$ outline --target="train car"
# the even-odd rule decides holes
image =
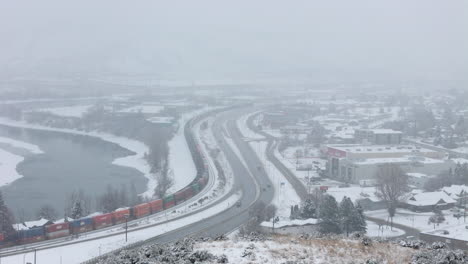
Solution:
[[[151,213],[154,214],[163,210],[163,201],[164,200],[161,199],[157,200],[149,202],[149,203],[151,207]]]
[[[81,219],[75,220],[71,222],[70,223],[71,231],[73,234],[77,234],[92,231],[93,229],[93,219],[91,218],[83,218]]]
[[[4,234],[2,233],[0,233],[0,248],[4,245],[6,244],[6,238]]]
[[[196,183],[192,184],[191,187],[193,191],[194,194],[196,194],[200,192],[200,186],[197,181]]]
[[[170,194],[172,195],[165,196],[163,199],[164,207],[164,209],[172,208],[171,207],[175,206],[175,202],[174,195]]]
[[[46,226],[46,238],[49,239],[53,239],[63,237],[70,235],[70,223],[66,222],[62,223],[59,223]]]
[[[200,188],[204,188],[206,184],[207,180],[205,177],[201,177],[198,181],[198,183],[200,187]]]
[[[21,244],[25,244],[37,242],[45,240],[45,231],[44,227],[36,227],[30,229],[24,230],[20,230],[18,233],[18,242]]]
[[[127,209],[122,209],[114,212],[112,213],[113,215],[115,224],[121,224],[126,222],[126,218],[127,220],[131,217],[132,213],[130,208],[125,208]]]
[[[184,193],[185,200],[187,200],[193,197],[194,196],[194,192],[191,186],[189,186],[182,190],[183,194]]]
[[[113,218],[114,220],[114,218],[112,213],[109,213],[105,214],[92,217],[94,226],[95,229],[99,229],[111,226],[114,224]]]
[[[145,204],[140,204],[133,207],[133,213],[135,218],[141,218],[147,216],[151,214],[151,207],[149,203],[143,203]]]
[[[175,202],[175,204],[179,204],[185,201],[185,198],[183,190],[180,191],[174,194]]]

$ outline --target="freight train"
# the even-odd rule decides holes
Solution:
[[[72,235],[76,235],[124,223],[128,221],[145,217],[171,208],[191,198],[200,192],[206,186],[208,179],[207,168],[207,164],[201,152],[200,148],[191,132],[191,123],[200,118],[200,117],[186,123],[184,133],[197,170],[196,178],[187,186],[174,194],[167,195],[161,199],[151,201],[139,204],[132,207],[117,210],[113,212],[103,214],[74,220],[69,222],[57,223],[30,229],[17,231],[16,233],[7,235],[0,233],[0,248],[9,246],[27,244],[52,239],[60,238]]]

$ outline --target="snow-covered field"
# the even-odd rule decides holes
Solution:
[[[0,148],[0,171],[1,175],[0,180],[0,187],[11,183],[23,176],[18,173],[16,169],[19,163],[21,163],[24,159],[24,157],[14,154],[5,150]],[[0,144],[4,144],[12,147],[22,149],[27,151],[32,154],[43,154],[42,150],[37,146],[26,142],[10,139],[11,138],[0,137]]]
[[[184,134],[184,128],[187,121],[196,116],[206,112],[215,109],[211,107],[205,107],[198,110],[185,113],[180,118],[178,122],[178,128],[177,132],[172,139],[168,142],[169,148],[169,164],[171,171],[171,175],[173,176],[174,184],[169,190],[169,192],[174,192],[179,190],[187,186],[196,176],[196,168],[194,163],[186,140]]]
[[[406,233],[402,230],[397,228],[391,228],[391,227],[387,225],[383,226],[380,226],[375,223],[370,221],[366,221],[367,225],[367,236],[372,237],[387,238],[400,236],[405,234]]]
[[[91,105],[77,105],[75,106],[71,106],[59,107],[47,108],[37,109],[34,111],[47,112],[58,116],[69,117],[75,117],[80,118],[93,106]]]
[[[304,239],[297,236],[288,236],[280,235],[264,241],[253,241],[250,239],[233,238],[228,240],[206,242],[195,244],[194,250],[205,250],[217,256],[225,255],[230,263],[244,264],[251,263],[313,263],[322,264],[366,263],[367,260],[372,259],[379,260],[375,263],[409,263],[414,250],[389,243],[375,243],[369,247],[364,247],[358,240],[336,239]],[[217,263],[215,261],[207,263]]]
[[[393,222],[417,229],[421,231],[432,231],[438,229],[444,229],[462,224],[464,224],[463,216],[459,219],[455,218],[452,213],[448,210],[444,210],[443,213],[446,220],[435,226],[435,229],[433,224],[428,222],[430,217],[435,214],[431,212],[418,213],[403,209],[398,208],[395,217],[393,218]],[[369,216],[385,220],[387,220],[388,216],[388,212],[385,210],[377,210],[375,211],[368,211],[364,213]]]
[[[151,227],[128,233],[128,241],[126,244],[124,234],[99,239],[90,241],[86,241],[76,244],[66,245],[56,248],[41,250],[37,251],[37,264],[60,264],[64,263],[71,264],[77,264],[92,258],[120,248],[127,245],[163,234],[183,227],[192,223],[200,221],[220,213],[233,206],[240,197],[241,194],[237,193],[232,195],[222,202],[206,210],[201,211],[192,215]],[[34,253],[28,253],[7,257],[2,257],[1,264],[14,264],[23,263],[23,259],[27,262],[34,263]],[[119,232],[123,231],[121,226]],[[90,237],[82,237],[85,239]]]
[[[156,114],[160,112],[164,109],[164,106],[158,105],[151,105],[147,104],[149,105],[140,105],[127,108],[121,110],[118,112],[125,113],[138,113],[140,112],[144,114]]]

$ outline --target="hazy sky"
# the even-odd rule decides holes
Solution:
[[[103,0],[68,1],[64,0],[0,0],[0,75],[11,77],[19,75],[28,76],[57,76],[144,75],[164,78],[205,79],[275,77],[293,78],[308,77],[342,78],[351,76],[357,79],[373,78],[394,79],[468,79],[468,0],[335,0],[268,1],[258,0],[214,1],[139,0],[135,1]]]

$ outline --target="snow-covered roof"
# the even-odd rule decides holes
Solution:
[[[374,158],[355,161],[354,164],[359,165],[377,164],[398,163],[406,163],[415,162],[423,164],[444,163],[446,162],[443,160],[428,158],[424,157],[404,156],[405,157],[393,158]]]
[[[464,185],[450,185],[452,186],[444,187],[441,190],[452,197],[453,198],[458,198],[458,194],[459,196],[463,191],[466,193],[468,193],[468,186]]]
[[[375,187],[348,187],[342,188],[336,187],[332,187],[328,189],[326,193],[332,196],[339,202],[346,196],[347,197],[348,197],[354,202],[364,199],[368,199],[375,202],[380,201],[380,199],[375,195],[376,189]]]
[[[350,144],[344,145],[328,145],[328,147],[346,152],[353,153],[405,153],[432,152],[436,153],[436,151],[415,146],[411,145],[372,145]]]
[[[436,192],[426,192],[414,194],[408,199],[407,199],[405,203],[410,205],[419,206],[424,206],[435,205],[439,203],[453,203],[457,202],[444,192],[440,191]]]
[[[407,173],[408,176],[415,178],[421,178],[434,177],[423,173],[413,172]]]
[[[152,117],[146,120],[152,123],[161,124],[171,124],[174,120],[174,118],[172,117],[164,117],[160,116],[156,117]]]
[[[51,221],[43,218],[41,218],[41,219],[33,221],[28,221],[23,223],[19,223],[13,226],[17,230],[25,230],[30,229],[36,227],[41,227],[49,223],[53,223]]]
[[[375,134],[403,134],[401,133],[403,132],[390,129],[359,129],[359,131],[371,132]]]

